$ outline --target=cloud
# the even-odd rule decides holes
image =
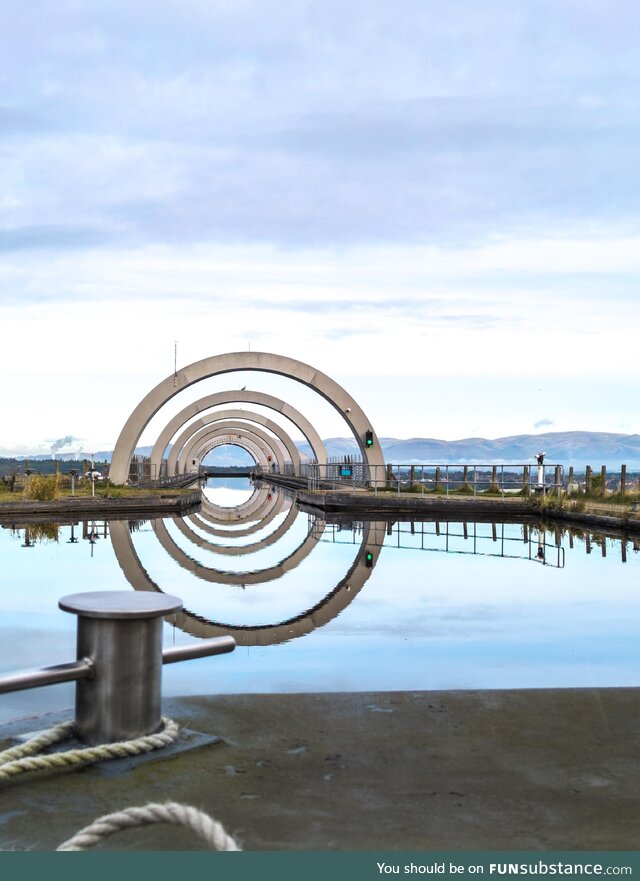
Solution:
[[[84,249],[105,243],[112,237],[105,229],[78,226],[50,224],[52,225],[31,225],[0,230],[0,252],[8,253],[18,251],[26,251],[35,249],[62,250],[71,250]]]
[[[405,0],[393,8],[383,0],[261,3],[256,0],[166,0],[97,4],[89,17],[78,14],[77,0],[6,1],[0,38],[3,98],[0,102],[0,319],[4,331],[0,368],[18,381],[3,384],[2,411],[16,414],[1,440],[7,450],[79,426],[92,449],[107,448],[135,403],[172,367],[177,321],[190,329],[178,352],[185,364],[216,352],[258,347],[294,356],[350,380],[371,373],[373,350],[386,354],[374,367],[385,375],[417,377],[392,424],[407,420],[403,433],[427,434],[453,417],[450,403],[438,413],[414,407],[428,379],[447,373],[463,376],[519,374],[531,369],[522,352],[539,352],[543,314],[545,358],[535,365],[540,374],[582,374],[585,353],[597,345],[605,375],[637,378],[634,331],[640,317],[637,289],[640,266],[636,192],[640,189],[637,34],[640,8],[623,1],[527,0],[523,3]],[[469,411],[454,407],[458,436],[482,422],[484,434],[524,430],[532,418],[525,405],[516,427],[512,408],[489,417]],[[633,395],[617,405],[616,424],[624,417]],[[396,387],[380,405],[382,425]],[[587,407],[583,423],[597,419]]]
[[[550,426],[554,424],[554,420],[547,417],[544,418],[534,423],[533,427],[537,429]]]
[[[33,13],[10,1],[0,41],[5,95],[12,95],[11,106],[0,109],[3,173],[11,197],[0,208],[4,250],[49,246],[62,250],[95,245],[204,242],[274,242],[285,248],[387,241],[463,243],[505,233],[511,235],[584,222],[634,224],[640,173],[634,150],[640,133],[635,91],[640,62],[630,39],[640,14],[617,3],[580,12],[570,4],[522,3],[484,2],[481,14],[466,3],[439,4],[404,0],[400,16],[383,2],[352,2],[347,12],[336,2],[309,4],[290,0],[269,11],[259,2],[185,4],[165,0],[160,4],[139,3],[134,13],[121,2],[105,5],[88,19],[59,12],[55,4],[38,4],[38,29],[33,28]]]

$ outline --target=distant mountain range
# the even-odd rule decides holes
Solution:
[[[614,468],[625,463],[629,469],[640,469],[640,436],[601,432],[572,431],[516,435],[493,439],[479,438],[468,438],[451,441],[428,438],[415,438],[403,440],[381,437],[380,442],[386,461],[396,464],[490,464],[496,463],[513,464],[530,464],[538,452],[546,452],[545,462],[583,469],[587,465],[597,468],[603,464]],[[354,440],[343,438],[333,438],[325,440],[329,456],[357,453],[357,448]],[[305,452],[309,452],[308,445],[299,445]]]
[[[538,452],[546,452],[546,462],[583,469],[587,465],[597,468],[603,464],[616,469],[621,463],[634,470],[640,470],[640,434],[631,435],[603,432],[572,431],[515,435],[495,439],[469,438],[451,441],[429,438],[402,439],[382,437],[380,441],[385,460],[394,464],[483,464],[487,463],[522,464],[531,463]],[[324,441],[329,457],[359,454],[355,441],[349,438],[329,438]],[[222,465],[237,465],[238,459],[233,447],[219,447],[216,454],[216,463]],[[96,453],[96,461],[111,461],[111,450]],[[140,455],[149,455],[152,447],[141,447],[136,451]],[[310,447],[301,441],[298,445],[302,452],[310,453]],[[66,460],[74,458],[74,454],[64,454],[57,457]],[[46,456],[33,456],[32,460],[51,458]]]

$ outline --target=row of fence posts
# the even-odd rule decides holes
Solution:
[[[487,488],[487,492],[502,492],[505,488],[498,482],[498,467],[505,466],[491,465],[491,480]],[[469,466],[465,464],[462,468],[463,473],[462,478],[461,488],[468,491],[472,490],[476,491],[477,482],[475,476],[472,484],[469,480]],[[530,465],[523,465],[522,489],[524,494],[529,493],[531,488],[530,477]],[[560,494],[562,487],[562,467],[557,464],[554,468],[554,476],[553,485]],[[386,464],[386,482],[389,487],[395,482],[400,483],[394,477],[393,464]],[[442,471],[441,466],[435,466],[434,485],[435,490],[442,489]],[[416,477],[416,468],[423,467],[412,463],[409,467],[409,484],[414,486]],[[570,483],[572,479],[573,468],[570,469]],[[448,492],[448,481],[445,486]],[[626,474],[626,466],[622,466]],[[603,465],[603,471],[607,470]]]
[[[601,467],[598,491],[602,496],[606,496],[607,467],[603,464]],[[593,471],[590,465],[585,467],[585,492],[588,494],[593,491]],[[624,495],[627,489],[627,466],[623,464],[620,469],[620,473],[619,494]],[[570,465],[568,477],[568,486],[570,487],[575,483],[574,478],[574,467]]]
[[[594,490],[593,484],[597,483],[596,492],[604,497],[607,492],[607,466],[601,466],[600,473],[595,482],[592,466],[587,465],[585,469],[584,491],[590,495]],[[130,479],[134,481],[142,479],[143,473],[150,480],[150,459],[133,457]],[[462,465],[463,473],[461,487],[467,491],[476,490],[476,479],[470,480],[469,472],[474,470],[473,466]],[[499,492],[503,489],[498,479],[498,468],[505,466],[491,465],[491,481],[486,489],[490,492]],[[523,493],[527,494],[531,488],[531,466],[523,465],[522,485]],[[627,467],[624,463],[620,468],[619,494],[624,495],[628,488]],[[436,466],[434,470],[434,489],[444,489],[446,482],[442,478],[442,466]],[[554,468],[553,486],[560,493],[563,483],[561,466],[557,465]],[[393,472],[397,466],[386,464],[386,482],[389,487],[399,482]],[[569,466],[566,488],[570,493],[573,487],[578,488],[574,473],[574,466]],[[416,469],[424,466],[412,464],[409,468],[409,482],[412,486],[416,481]],[[166,462],[162,462],[160,477],[166,476]],[[293,473],[293,465],[284,471]]]
[[[596,492],[604,497],[607,493],[607,466],[602,465],[597,480]],[[594,493],[594,473],[592,467],[587,465],[585,469],[584,491],[588,494]],[[620,477],[618,491],[623,496],[630,487],[627,478],[627,466],[623,463],[620,467]],[[501,491],[497,473],[499,465],[491,465],[491,480],[488,487],[489,491]],[[522,486],[525,493],[529,491],[532,485],[530,481],[530,465],[523,465],[523,471]],[[553,486],[560,492],[563,483],[561,466],[555,465],[554,470]],[[442,473],[441,465],[434,468],[434,488],[439,489],[443,488]],[[471,466],[466,465],[462,467],[462,488],[471,489],[472,485],[469,480],[469,470]],[[398,481],[394,474],[394,465],[386,464],[386,481],[389,486]],[[567,488],[570,493],[572,488],[578,486],[574,473],[574,466],[569,466]],[[416,479],[416,468],[422,467],[418,465],[409,465],[409,481],[412,486]],[[475,488],[475,479],[473,484]]]

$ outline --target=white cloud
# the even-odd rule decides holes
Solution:
[[[486,434],[514,433],[515,407],[442,407],[432,421],[433,384],[455,385],[455,377],[483,378],[499,400],[501,378],[564,379],[566,413],[575,397],[565,391],[587,369],[623,383],[637,377],[639,239],[635,193],[639,189],[637,83],[640,62],[632,34],[640,13],[621,3],[511,3],[495,0],[478,6],[404,0],[393,10],[382,1],[316,4],[287,0],[275,10],[253,0],[124,4],[121,0],[89,11],[72,0],[8,5],[0,40],[0,69],[6,98],[0,108],[0,288],[2,412],[13,414],[3,425],[0,441],[6,448],[77,432],[96,448],[112,444],[126,416],[144,394],[171,370],[176,337],[182,362],[249,346],[282,352],[357,384],[376,374],[359,392],[383,434],[455,436],[478,424]],[[584,400],[572,418],[634,424],[633,404],[619,396],[616,421],[603,398]],[[559,427],[558,408],[536,401],[517,416],[524,431],[538,412],[550,412]],[[377,391],[386,379],[403,385],[382,398]]]

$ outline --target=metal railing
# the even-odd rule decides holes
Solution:
[[[491,463],[466,465],[450,464],[387,464],[383,466],[370,466],[364,463],[346,461],[323,464],[307,463],[302,466],[301,475],[307,482],[307,488],[311,490],[330,489],[372,489],[375,493],[389,491],[418,493],[425,494],[486,496],[532,495],[538,493],[555,493],[560,496],[564,489],[564,467],[557,464],[532,465],[528,464],[497,464]]]
[[[157,479],[149,479],[141,480],[134,485],[140,488],[150,489],[175,488],[179,488],[187,486],[191,483],[197,482],[201,477],[200,472],[189,472],[191,473],[180,475],[176,475],[172,477],[164,477]]]

